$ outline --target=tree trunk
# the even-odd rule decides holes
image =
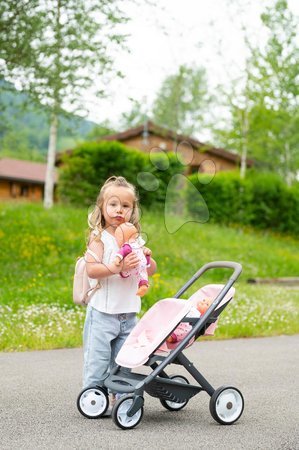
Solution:
[[[240,176],[241,178],[245,178],[247,166],[247,151],[248,143],[247,145],[248,133],[248,117],[247,104],[246,106],[243,113],[244,115],[245,116],[241,117],[242,131],[242,146],[241,155],[240,172]]]
[[[289,168],[290,166],[290,154],[289,145],[287,141],[284,146],[285,152],[285,171],[284,169],[285,177],[286,185],[291,186],[292,182],[292,175]]]
[[[55,165],[56,145],[57,141],[58,119],[57,116],[54,112],[51,117],[50,131],[49,142],[47,157],[47,164],[45,185],[44,194],[44,206],[47,210],[53,206],[54,189]]]
[[[247,162],[247,145],[243,143],[242,148],[241,158],[240,169],[240,177],[244,179],[246,174]]]

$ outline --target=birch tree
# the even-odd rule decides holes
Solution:
[[[208,93],[207,82],[205,68],[197,67],[180,66],[175,74],[167,76],[164,80],[157,94],[153,104],[152,111],[153,121],[159,125],[163,125],[177,133],[182,133],[187,135],[191,135],[201,130],[204,123],[205,115],[208,106],[212,99]]]
[[[227,89],[223,97],[230,114],[230,119],[225,128],[221,130],[215,130],[215,136],[220,139],[220,144],[237,151],[243,161],[247,155],[255,158],[262,163],[261,167],[280,174],[289,185],[296,180],[299,170],[299,67],[298,63],[299,55],[298,28],[299,20],[291,11],[286,0],[277,0],[272,6],[267,8],[261,16],[262,25],[267,33],[267,39],[264,45],[254,47],[246,36],[248,56],[242,78],[242,88],[236,80],[232,82],[231,89]],[[245,174],[244,167],[241,163],[241,176]]]
[[[115,66],[114,61],[117,51],[124,51],[125,35],[123,25],[128,19],[121,9],[121,0],[0,0],[1,27],[0,34],[0,76],[13,83],[18,89],[28,92],[32,100],[48,108],[50,121],[50,127],[44,199],[44,207],[49,208],[53,205],[54,171],[59,117],[67,111],[81,115],[87,112],[90,106],[86,102],[87,89],[92,89],[93,94],[99,99],[105,94],[105,86],[111,77],[119,75]]]
[[[251,59],[254,68],[249,79],[249,86],[251,94],[255,101],[251,114],[251,126],[256,129],[260,127],[260,123],[264,124],[264,129],[253,143],[252,150],[257,157],[261,157],[266,161],[273,171],[278,171],[289,185],[294,181],[299,170],[299,67],[298,63],[299,57],[299,17],[292,13],[286,0],[276,0],[275,4],[271,7],[266,8],[265,12],[261,15],[262,22],[268,33],[268,39],[264,48],[256,48],[253,52]]]

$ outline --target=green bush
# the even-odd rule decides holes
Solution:
[[[240,223],[244,225],[251,225],[263,229],[270,228],[275,231],[292,233],[298,235],[299,231],[298,217],[299,215],[299,185],[298,183],[291,187],[287,186],[280,177],[272,173],[248,173],[247,179],[241,179],[238,172],[219,172],[209,184],[205,184],[207,175],[192,175],[189,179],[201,195],[194,196],[194,189],[187,188],[187,204],[189,212],[196,218],[200,217],[201,205],[202,205],[201,196],[204,198],[209,210],[209,217],[212,222],[225,224]]]
[[[271,228],[277,230],[281,230],[281,222],[282,214],[285,208],[287,197],[287,187],[278,175],[270,173],[266,174],[262,173],[259,174],[255,173],[254,175],[248,177],[247,184],[247,189],[252,193],[252,200],[248,206],[251,213],[251,224],[260,228]]]
[[[206,183],[210,176],[205,174],[197,175],[191,175],[189,179],[201,195],[195,196],[194,195],[194,190],[189,188],[186,193],[187,197],[187,203],[189,212],[195,217],[200,218],[202,201],[201,196],[204,198],[209,210],[209,217],[212,222],[227,224],[237,222],[248,223],[248,218],[246,215],[246,206],[250,201],[250,196],[243,181],[236,172],[219,172],[214,178],[211,183]]]
[[[59,198],[62,202],[80,206],[91,206],[95,201],[100,188],[106,179],[112,175],[123,176],[130,182],[137,186],[142,206],[160,205],[164,204],[165,195],[168,183],[171,177],[181,171],[182,167],[173,153],[168,153],[166,158],[164,153],[158,153],[150,156],[135,149],[127,147],[119,142],[114,141],[85,142],[76,147],[72,152],[64,155],[62,159],[63,163],[60,169],[58,192]],[[165,170],[165,161],[167,161],[167,170]]]
[[[299,232],[299,219],[298,221],[299,215],[299,183],[296,183],[291,187],[287,189],[287,193],[286,198],[284,204],[284,210],[282,211],[281,222],[281,227],[282,231],[290,232],[298,236]]]

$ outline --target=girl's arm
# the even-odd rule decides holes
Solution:
[[[157,265],[155,260],[151,257],[152,252],[149,248],[145,247],[144,247],[143,251],[145,256],[150,257],[150,265],[151,266],[147,267],[147,272],[149,276],[151,276],[155,273],[157,269]]]
[[[157,265],[155,260],[152,257],[150,260],[150,266],[147,268],[147,272],[149,276],[151,276],[155,273],[157,269]]]
[[[102,263],[96,262],[94,258],[88,252],[85,257],[87,262],[86,267],[87,273],[90,278],[96,278],[94,279],[104,278],[112,275],[119,272],[119,268],[115,264],[111,263],[106,265]],[[100,261],[102,261],[104,249],[102,241],[94,241],[89,243],[88,248],[97,255]]]
[[[100,263],[96,262],[92,256],[87,253],[86,256],[86,267],[87,273],[90,278],[99,279],[108,277],[112,275],[118,274],[122,271],[131,270],[129,269],[135,268],[139,264],[139,260],[135,254],[131,253],[125,257],[121,264],[117,265],[114,261],[108,264]],[[94,252],[98,257],[101,262],[103,257],[104,247],[102,241],[92,241],[88,246],[92,252]]]

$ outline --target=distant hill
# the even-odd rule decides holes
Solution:
[[[1,110],[0,137],[0,157],[7,156],[23,159],[45,161],[48,146],[49,132],[49,118],[46,110],[42,106],[38,107],[31,102],[29,96],[12,88],[7,82],[0,80]],[[62,150],[74,146],[79,140],[84,140],[91,131],[97,124],[76,116],[68,118],[61,117],[59,125],[58,142],[58,150]]]

